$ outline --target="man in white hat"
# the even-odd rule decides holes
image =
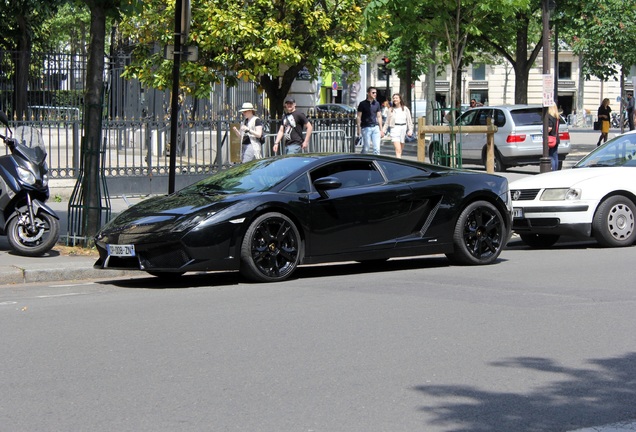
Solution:
[[[241,161],[244,163],[256,159],[261,159],[262,157],[261,137],[263,136],[263,123],[261,119],[255,115],[255,107],[250,102],[244,102],[239,112],[243,113],[243,120],[240,127],[240,130],[235,127],[233,129],[241,140],[242,146],[242,156]]]

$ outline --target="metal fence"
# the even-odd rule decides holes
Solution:
[[[168,174],[170,154],[170,120],[139,119],[135,120],[105,120],[103,126],[103,144],[102,148],[104,177],[159,176]],[[240,162],[240,144],[230,129],[240,124],[234,119],[201,119],[189,120],[184,117],[178,124],[178,144],[173,148],[176,153],[176,170],[182,175],[209,173]],[[76,178],[79,172],[81,124],[79,120],[59,120],[13,121],[10,127],[31,126],[40,130],[46,146],[50,178]],[[314,129],[310,142],[309,152],[354,152],[355,117],[335,118],[310,118]],[[281,125],[280,120],[265,121],[266,141],[263,147],[263,156],[268,157],[273,155],[272,149],[275,135]],[[0,154],[7,154],[6,147]]]
[[[263,94],[254,83],[240,81],[235,87],[229,87],[223,82],[216,84],[207,99],[195,99],[185,94],[180,95],[181,105],[176,146],[170,145],[170,93],[144,87],[137,81],[122,78],[122,72],[131,59],[129,54],[121,52],[107,57],[104,79],[102,163],[104,179],[114,179],[132,177],[168,176],[171,146],[176,152],[176,171],[183,176],[200,176],[240,162],[240,143],[230,130],[242,120],[238,108],[245,102],[254,103],[265,124],[267,139],[263,147],[263,156],[272,156],[273,137],[280,126],[280,120],[269,119]],[[0,51],[0,107],[13,119],[12,128],[27,125],[40,129],[47,148],[50,178],[75,179],[80,175],[84,85],[86,77],[86,55],[31,53],[28,84],[26,116],[18,118],[14,113],[16,73],[15,66],[18,52]],[[311,119],[314,129],[309,152],[354,152],[355,119],[354,115]],[[8,151],[0,149],[0,155]]]

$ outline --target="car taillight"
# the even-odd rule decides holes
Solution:
[[[524,134],[511,134],[510,136],[509,134],[506,140],[507,143],[513,143],[524,142],[526,139],[526,135]]]
[[[569,132],[560,132],[559,135],[560,140],[570,140],[570,136]]]

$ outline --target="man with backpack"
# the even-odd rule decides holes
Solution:
[[[289,154],[300,153],[301,149],[304,150],[308,148],[310,137],[314,127],[303,113],[296,111],[296,103],[293,97],[288,96],[285,100],[285,113],[282,124],[275,139],[275,143],[272,149],[275,155],[277,153],[280,143],[284,140],[285,149],[284,153]],[[306,133],[303,139],[303,129]]]

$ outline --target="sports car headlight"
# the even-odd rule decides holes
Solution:
[[[216,211],[212,211],[206,212],[199,213],[187,218],[175,225],[173,231],[179,232],[188,230],[200,224],[207,219],[217,213]]]
[[[21,181],[23,182],[31,185],[35,183],[36,179],[33,173],[30,171],[24,168],[20,167],[17,168],[18,175]]]
[[[573,188],[556,188],[552,189],[545,189],[541,196],[540,200],[545,201],[573,200],[580,199],[581,195],[581,190]]]

